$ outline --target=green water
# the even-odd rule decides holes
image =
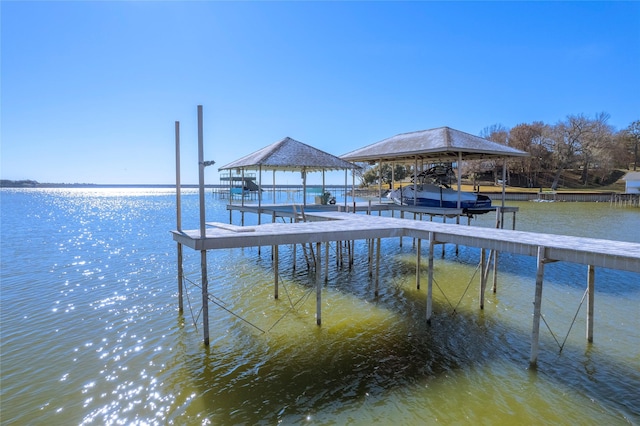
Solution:
[[[337,267],[333,245],[328,280],[322,291],[322,327],[315,326],[315,276],[307,269],[300,251],[293,271],[291,247],[280,247],[280,299],[274,300],[270,248],[250,248],[209,252],[210,312],[210,347],[202,345],[198,253],[187,251],[184,259],[189,283],[183,316],[177,313],[176,250],[168,231],[174,227],[174,194],[160,190],[1,191],[2,200],[2,341],[1,424],[372,424],[640,424],[640,277],[636,274],[596,269],[594,344],[586,343],[586,306],[580,306],[586,285],[586,266],[558,263],[546,265],[542,308],[546,323],[541,326],[541,345],[537,371],[529,369],[530,346],[536,259],[505,254],[500,255],[497,293],[488,292],[484,310],[478,309],[478,249],[446,247],[443,258],[436,249],[433,321],[425,324],[425,289],[415,289],[415,249],[410,239],[384,239],[379,297],[374,296],[374,284],[368,275],[366,242],[356,242],[355,267]],[[593,203],[508,203],[520,207],[516,229],[640,242],[640,211]],[[184,196],[185,227],[197,228],[197,194]],[[222,201],[208,200],[207,220],[226,222],[229,216]],[[486,215],[474,222],[474,226],[493,226],[496,218]]]

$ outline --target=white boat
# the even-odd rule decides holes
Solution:
[[[460,208],[464,209],[481,210],[491,209],[491,199],[484,195],[474,193],[459,191],[434,184],[422,184],[417,186],[417,190],[415,190],[413,185],[401,187],[388,193],[387,197],[395,203],[401,205],[424,207],[458,208],[458,199],[460,199]]]
[[[401,205],[437,208],[458,208],[458,201],[460,201],[460,208],[478,214],[485,213],[491,210],[491,198],[475,193],[458,191],[451,188],[451,184],[455,179],[455,175],[450,165],[436,165],[411,178],[414,183],[417,179],[417,185],[412,184],[390,191],[386,196],[395,203]]]
[[[482,195],[471,192],[458,191],[438,185],[430,184],[417,185],[417,192],[412,185],[401,187],[388,193],[387,197],[395,203],[404,206],[433,207],[458,208],[458,193],[460,196],[460,208],[478,210],[487,209],[491,209],[491,199],[485,195]]]

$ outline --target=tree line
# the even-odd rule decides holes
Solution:
[[[602,111],[591,118],[582,114],[569,116],[553,125],[539,121],[519,124],[510,129],[498,123],[481,130],[480,137],[530,153],[529,157],[514,157],[506,161],[508,183],[513,186],[530,187],[542,187],[542,178],[554,191],[559,186],[563,172],[571,170],[579,172],[582,185],[605,182],[617,169],[638,169],[638,146],[640,142],[640,120],[636,120],[623,130],[617,130],[608,123],[610,115]],[[413,171],[411,165],[391,164],[384,163],[379,171],[379,165],[364,170],[359,178],[364,186],[377,184],[380,174],[383,183],[390,184],[392,180],[400,181],[412,175]],[[491,172],[497,181],[504,163],[502,160],[478,160],[465,162],[462,174],[474,180],[478,176]]]

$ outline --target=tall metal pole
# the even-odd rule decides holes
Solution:
[[[324,193],[326,192],[325,177],[325,171],[323,168],[322,173],[322,199],[324,199]]]
[[[200,221],[200,239],[204,240],[206,237],[205,210],[204,175],[205,163],[204,165],[203,142],[203,114],[202,105],[198,105],[197,109],[198,123],[198,152],[199,174],[199,187]],[[201,269],[202,291],[203,327],[204,345],[209,346],[209,330],[208,307],[208,294],[207,261],[206,250],[201,250]]]
[[[258,225],[262,224],[261,223],[261,212],[262,214],[261,208],[262,188],[262,165],[259,165],[259,175],[258,182],[259,180],[258,199]]]
[[[348,184],[348,169],[345,169],[345,177],[344,184],[345,182],[344,191],[344,199],[345,213],[347,210],[347,204]]]
[[[413,187],[414,191],[414,206],[418,205],[417,204],[417,191],[418,171],[418,158],[416,155],[415,159],[414,168],[414,183]],[[402,199],[402,193],[401,195],[401,201]]]
[[[198,154],[199,176],[199,198],[200,220],[200,237],[204,239],[206,230],[205,219],[205,204],[204,181],[204,168],[205,170],[203,147],[203,125],[202,120],[203,116],[202,105],[198,105],[197,109],[198,127]]]
[[[181,231],[181,186],[180,175],[181,175],[180,168],[180,125],[179,121],[175,121],[175,143],[176,175],[176,208],[177,230]],[[177,243],[178,290],[179,313],[183,313],[183,248],[181,243]]]
[[[306,207],[306,190],[307,192],[306,185],[306,169],[303,167],[301,174],[302,174],[303,188],[303,207],[307,208]]]
[[[382,171],[383,163],[381,158],[378,163],[379,166],[378,171],[378,194],[379,202],[381,202],[382,196]]]
[[[355,187],[355,180],[356,178],[355,169],[352,169],[352,197],[353,209],[353,213],[356,213],[356,206]],[[345,195],[345,207],[346,205],[346,193]]]

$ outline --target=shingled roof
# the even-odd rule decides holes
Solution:
[[[372,162],[381,160],[390,161],[412,161],[416,159],[424,159],[444,161],[456,161],[460,154],[465,160],[482,159],[492,157],[529,156],[526,152],[447,127],[442,127],[433,129],[400,134],[339,156],[344,160],[356,162]]]
[[[288,137],[219,168],[219,170],[240,169],[255,169],[283,171],[291,171],[304,170],[309,172],[327,170],[341,170],[359,168],[359,167],[347,161],[335,156]]]

